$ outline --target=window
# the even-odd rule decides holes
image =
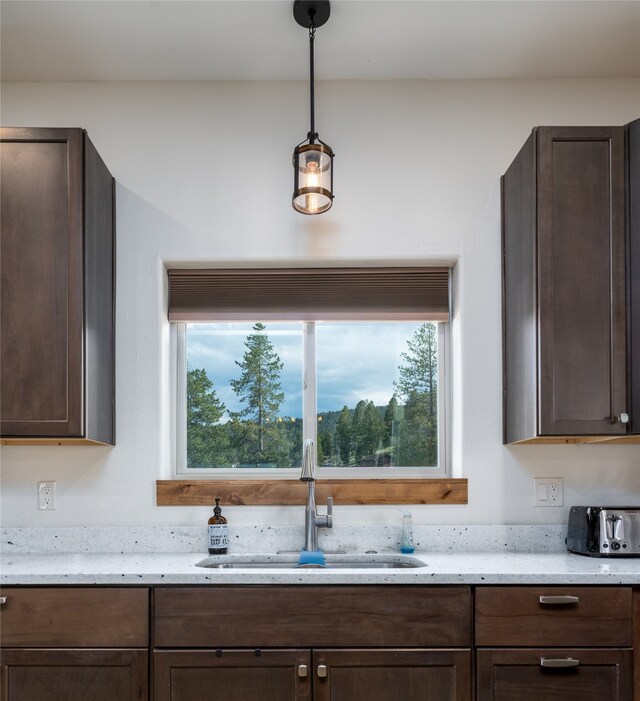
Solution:
[[[182,376],[186,371],[186,417],[183,413],[178,420],[185,426],[185,440],[180,449],[180,460],[187,469],[230,468],[254,469],[300,467],[303,437],[303,325],[299,323],[246,323],[185,324],[179,331],[179,344],[184,347],[186,362],[178,371]]]
[[[300,471],[303,441],[311,437],[316,445],[319,476],[364,477],[440,476],[447,473],[447,350],[448,328],[445,314],[413,310],[402,319],[397,312],[349,309],[337,314],[340,305],[329,299],[326,310],[301,309],[292,293],[284,314],[270,311],[251,319],[252,302],[244,310],[230,309],[235,299],[220,301],[220,296],[207,294],[209,305],[214,298],[219,306],[203,313],[193,309],[193,300],[178,312],[183,318],[174,320],[177,334],[177,475],[292,477]],[[199,279],[194,292],[202,297],[202,283]],[[269,300],[268,284],[260,298]],[[352,306],[354,294],[342,295]],[[341,292],[331,284],[331,295]],[[192,271],[174,271],[185,275]]]

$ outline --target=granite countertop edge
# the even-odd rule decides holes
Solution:
[[[393,569],[341,569],[327,570],[305,569],[206,569],[195,565],[207,555],[199,553],[164,553],[18,554],[4,554],[0,559],[0,585],[7,586],[78,585],[297,585],[322,584],[433,585],[456,584],[478,585],[501,584],[561,585],[565,584],[596,585],[640,585],[640,558],[607,559],[586,557],[567,553],[512,553],[476,552],[439,553],[419,551],[413,554],[427,565],[423,568]]]

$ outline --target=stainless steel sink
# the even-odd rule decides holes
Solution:
[[[338,569],[401,569],[426,567],[425,563],[416,558],[404,555],[361,555],[348,554],[344,555],[326,555],[326,568],[315,565],[297,565],[298,556],[282,555],[256,556],[245,555],[229,556],[210,556],[197,563],[198,567],[217,569],[312,569],[324,571]]]

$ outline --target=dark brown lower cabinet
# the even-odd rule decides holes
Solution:
[[[3,701],[146,701],[148,697],[148,658],[146,650],[114,649],[23,649],[2,649],[2,675],[0,697]]]
[[[154,701],[202,701],[209,698],[215,698],[221,701],[311,701],[312,674],[311,669],[311,654],[309,650],[166,650],[154,652]]]
[[[560,649],[541,648],[537,649],[482,649],[477,651],[477,701],[605,701],[633,701],[632,679],[632,651],[628,649]],[[543,666],[542,661],[551,662],[571,664],[579,663],[575,666],[557,667]]]
[[[154,654],[154,701],[202,701],[215,691],[215,697],[230,701],[345,701],[471,701],[471,667],[469,650],[371,649],[321,650],[156,650]]]
[[[215,689],[215,699],[234,701],[472,701],[471,664],[471,589],[466,586],[235,586],[224,587],[156,587],[154,594],[153,632],[154,652],[154,701],[203,701]]]
[[[469,650],[401,650],[395,649],[375,650],[318,650],[313,652],[313,701],[471,701],[471,670]]]

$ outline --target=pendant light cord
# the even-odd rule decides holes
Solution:
[[[318,136],[315,130],[315,120],[314,97],[315,92],[314,79],[314,52],[315,28],[313,20],[313,12],[310,12],[309,42],[310,46],[310,131],[308,135],[310,144],[314,143]]]

